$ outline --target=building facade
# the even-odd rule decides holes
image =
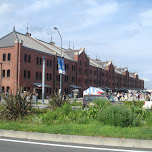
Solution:
[[[15,29],[12,32],[5,36],[0,39],[0,59],[1,67],[0,74],[1,78],[0,85],[2,92],[10,91],[15,92],[19,86],[24,87],[24,90],[32,92],[34,91],[38,92],[41,97],[42,75],[42,57],[46,57],[45,68],[45,95],[48,96],[55,92],[59,91],[60,83],[60,78],[58,70],[58,56],[60,58],[61,48],[57,47],[53,42],[48,43],[31,37],[30,33],[23,34],[16,32]],[[80,50],[63,49],[63,55],[65,66],[65,74],[62,78],[62,91],[68,94],[74,89],[79,89],[80,93],[79,95],[82,96],[82,92],[86,89],[91,86],[98,87],[106,89],[110,89],[114,91],[118,90],[127,89],[137,89],[141,90],[144,89],[144,81],[139,78],[137,73],[129,72],[127,68],[118,68],[113,65],[112,61],[102,61],[98,59],[92,59],[85,53],[85,49],[81,48]]]

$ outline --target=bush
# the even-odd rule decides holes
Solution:
[[[82,106],[83,104],[83,103],[79,101],[78,103],[75,98],[74,101],[70,104],[73,106]]]
[[[111,103],[106,100],[102,99],[100,99],[100,98],[95,100],[92,102],[96,105],[95,106],[101,109],[105,107],[106,106],[110,105]]]
[[[152,110],[148,109],[150,110],[142,111],[146,114],[144,114],[144,118],[146,126],[152,126]]]
[[[30,99],[30,93],[29,95],[29,99],[26,98],[28,97],[24,94],[23,93],[23,89],[21,88],[19,88],[14,95],[13,93],[8,93],[7,96],[4,94],[2,94],[2,97],[4,101],[4,106],[3,104],[4,108],[1,110],[0,114],[1,118],[10,119],[11,121],[11,119],[15,120],[19,118],[21,121],[22,119],[25,115],[26,115],[30,113],[32,107],[32,103]]]
[[[51,97],[49,97],[49,103],[52,109],[55,110],[59,107],[62,107],[60,106],[65,105],[63,104],[69,100],[64,99],[62,95],[61,97],[58,92],[57,95],[55,92],[54,95]]]
[[[124,127],[133,126],[139,126],[140,122],[139,118],[136,113],[131,111],[130,109],[123,105],[118,105],[112,106],[114,105],[110,105],[106,107],[103,110],[98,112],[97,115],[97,120],[104,123],[104,124],[108,124],[108,125]]]
[[[122,102],[126,105],[129,106],[135,106],[141,108],[142,108],[143,104],[144,106],[144,101],[119,101]]]

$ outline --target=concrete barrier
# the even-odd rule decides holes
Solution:
[[[37,140],[46,141],[63,142],[73,143],[82,144],[86,144],[99,145],[114,146],[129,147],[146,148],[152,148],[152,140],[147,140],[129,139],[114,138],[100,137],[96,137],[84,136],[68,135],[50,134],[46,133],[28,132],[20,131],[2,130],[0,130],[0,136],[2,137],[19,138],[26,139]]]

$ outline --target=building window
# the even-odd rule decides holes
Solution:
[[[9,62],[11,58],[11,54],[9,53],[8,53],[8,60]]]
[[[28,78],[30,78],[30,71],[28,71]]]
[[[72,78],[72,83],[73,81],[73,76]]]
[[[50,94],[51,92],[51,87],[50,89]]]
[[[42,78],[42,73],[40,71],[39,76],[40,81]]]
[[[49,80],[49,74],[47,72],[47,80]]]
[[[56,81],[58,81],[58,75],[56,75]]]
[[[28,63],[32,62],[31,61],[31,57],[32,56],[28,55]]]
[[[10,70],[7,70],[7,77],[10,77]]]
[[[81,68],[79,68],[79,75],[81,75]]]
[[[7,88],[6,92],[9,92],[9,86],[7,86]]]
[[[47,66],[49,66],[49,60],[47,60]]]
[[[24,87],[24,91],[26,91],[26,87]]]
[[[90,70],[90,74],[92,75],[92,70]]]
[[[6,54],[3,54],[3,61],[6,61]]]
[[[3,70],[2,77],[5,77],[5,70]]]
[[[69,64],[67,64],[67,71],[69,68]]]
[[[26,70],[24,70],[24,78],[26,78]]]
[[[4,85],[2,88],[2,93],[6,92],[5,91]]]
[[[37,57],[36,60],[36,64],[39,64],[39,57]]]
[[[65,70],[66,68],[66,63],[65,65]]]
[[[48,94],[48,88],[46,88],[47,92]]]
[[[42,58],[40,58],[40,66],[42,63]]]
[[[27,62],[27,54],[24,54],[24,62]]]
[[[69,92],[68,89],[68,87],[66,91],[68,93]]]
[[[85,67],[87,67],[87,62],[85,62]]]
[[[38,81],[38,72],[36,72],[36,78]]]
[[[50,72],[50,81],[52,79],[51,74]]]
[[[57,63],[56,69],[58,70],[58,65]]]
[[[73,64],[72,66],[72,72],[73,70]]]
[[[52,65],[52,60],[50,60],[50,68]]]
[[[27,91],[30,91],[30,87],[27,87]]]

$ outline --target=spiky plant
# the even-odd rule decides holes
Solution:
[[[0,113],[1,117],[7,119],[11,120],[15,120],[17,119],[22,120],[22,119],[25,115],[29,114],[30,111],[32,107],[32,103],[30,99],[27,99],[27,95],[24,93],[23,92],[23,88],[19,88],[14,95],[12,92],[11,92],[6,95],[4,94],[2,94],[2,97],[4,101],[4,108],[2,109]],[[28,94],[28,96],[31,96],[31,94]]]
[[[54,93],[53,96],[49,97],[49,103],[51,107],[52,110],[56,110],[57,108],[62,106],[62,104],[63,106],[65,102],[68,102],[68,100],[66,100],[63,96],[62,94],[61,97],[59,93]]]

